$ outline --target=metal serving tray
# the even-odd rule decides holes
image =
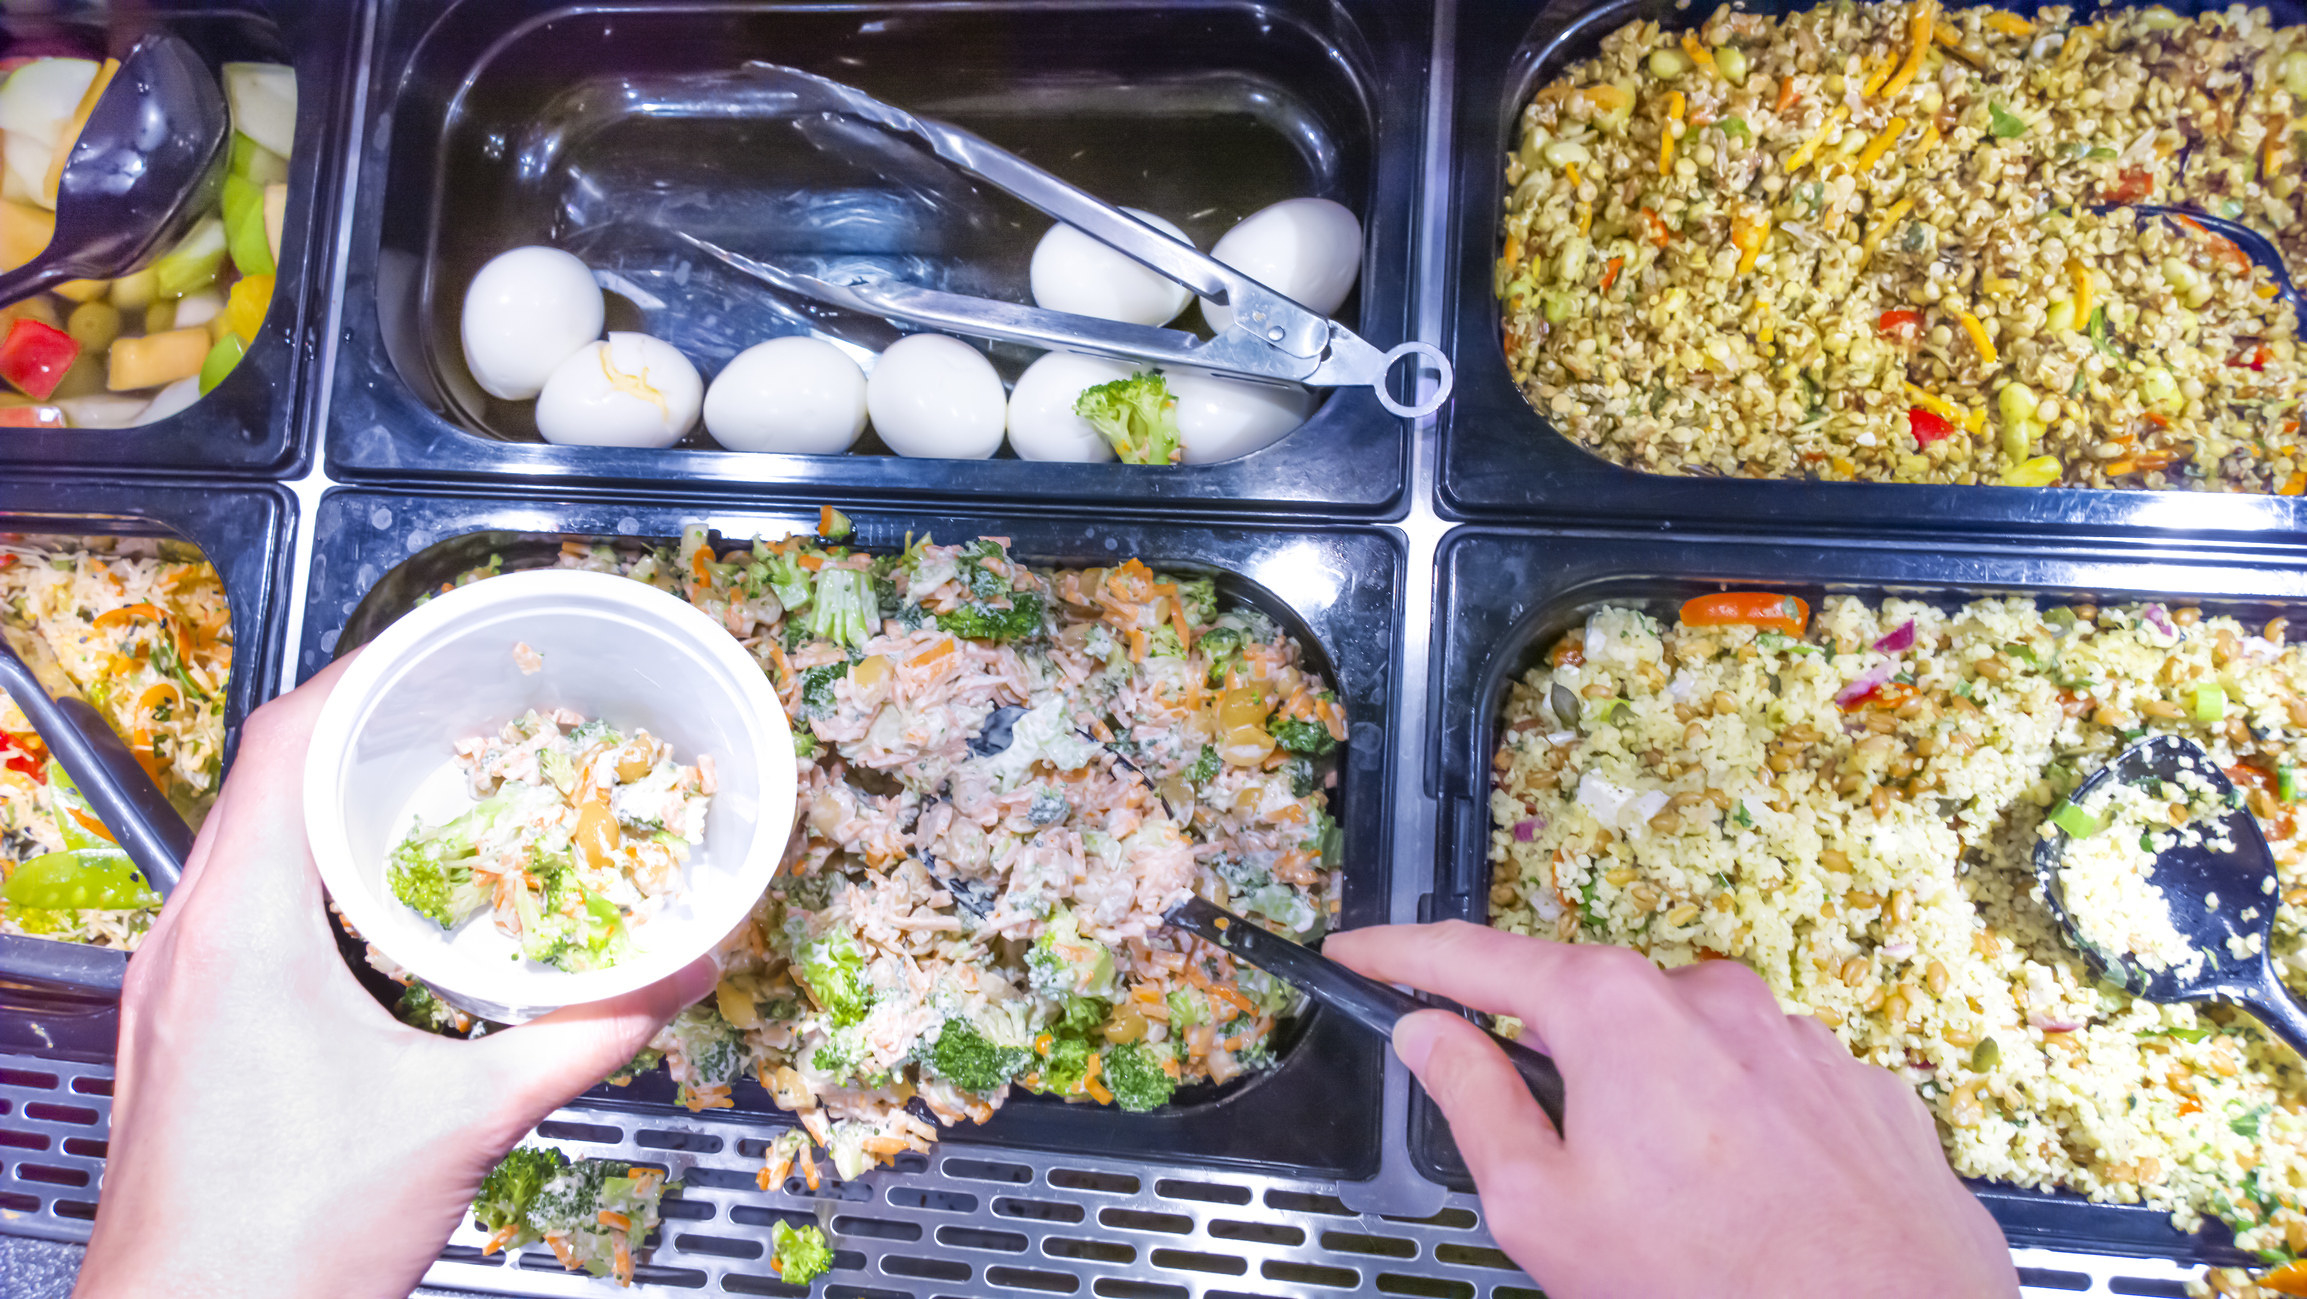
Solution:
[[[248,59],[292,63],[298,74],[297,147],[291,162],[289,199],[274,297],[257,340],[232,375],[192,407],[163,421],[130,429],[11,430],[0,441],[0,466],[87,468],[114,474],[158,470],[278,474],[295,472],[309,461],[313,442],[300,411],[301,384],[322,324],[312,287],[323,281],[341,118],[358,12],[354,5],[261,0],[240,7],[194,0],[165,0],[107,11],[97,5],[66,5],[57,14],[9,14],[0,56],[56,37],[121,54],[141,35],[160,29],[184,37],[213,65]]]
[[[339,479],[481,478],[509,474],[570,483],[678,482],[691,489],[818,488],[880,499],[956,498],[1300,508],[1336,515],[1384,514],[1404,496],[1407,430],[1364,389],[1338,392],[1282,443],[1225,464],[1173,467],[911,460],[885,454],[786,456],[721,451],[700,431],[671,451],[551,446],[535,438],[530,403],[494,403],[473,385],[457,342],[462,293],[481,263],[509,247],[551,240],[626,278],[669,305],[645,313],[612,296],[611,328],[646,328],[676,344],[709,375],[744,345],[809,328],[877,351],[897,336],[887,323],[787,304],[667,236],[655,223],[676,223],[742,251],[851,266],[869,262],[951,290],[1024,300],[1026,261],[1049,219],[954,172],[909,143],[844,119],[794,116],[777,98],[745,88],[743,64],[765,58],[830,75],[1018,150],[1111,201],[1163,212],[1206,248],[1238,218],[1285,196],[1330,195],[1354,207],[1367,226],[1361,285],[1338,314],[1381,348],[1407,336],[1430,15],[1424,6],[1385,0],[1063,5],[1037,0],[971,0],[938,6],[690,3],[571,6],[544,12],[513,0],[382,0],[357,122],[342,346],[327,429],[327,467]],[[1001,345],[995,363],[1013,378],[1033,352]]]
[[[2125,553],[2052,543],[1950,545],[1925,553],[1901,546],[1851,542],[1777,542],[1695,536],[1671,541],[1567,530],[1511,533],[1468,528],[1444,539],[1438,558],[1436,719],[1468,719],[1468,725],[1433,727],[1431,756],[1442,806],[1432,909],[1437,918],[1487,919],[1490,761],[1507,690],[1562,635],[1602,604],[1632,604],[1671,619],[1684,598],[1727,587],[1789,591],[1816,602],[1823,595],[1898,596],[1957,602],[1992,593],[2037,596],[2059,601],[2176,598],[2254,621],[2307,612],[2307,575],[2298,554],[2216,555],[2174,547]],[[2216,1224],[2193,1236],[2178,1233],[2163,1213],[1986,1183],[1971,1184],[2015,1245],[2074,1248],[2224,1265],[2250,1261]],[[1452,1185],[1470,1184],[1444,1121],[1421,1094],[1412,1118],[1411,1149],[1423,1172]]]
[[[1803,531],[1837,523],[1883,533],[1946,531],[2102,531],[2296,535],[2307,528],[2307,499],[2225,493],[1906,485],[1656,475],[1621,468],[1559,435],[1513,383],[1504,358],[1500,311],[1490,288],[1501,237],[1505,157],[1515,142],[1518,114],[1532,93],[1573,62],[1594,56],[1607,33],[1638,19],[1652,19],[1673,30],[1702,23],[1715,6],[1676,0],[1550,0],[1542,4],[1469,3],[1457,7],[1454,191],[1448,210],[1447,276],[1432,288],[1442,299],[1446,349],[1456,365],[1457,393],[1439,415],[1441,459],[1436,482],[1441,508],[1467,518],[1509,516],[1624,524],[1646,519]],[[2271,0],[2279,22],[2307,22],[2307,7],[2294,0]],[[1808,3],[1770,0],[1747,7],[1780,14],[1810,7]],[[2169,6],[2185,14],[2221,7],[2192,1]],[[2084,0],[2077,20],[2098,6]],[[2030,13],[2036,3],[2009,6]]]
[[[0,480],[0,532],[164,537],[196,544],[218,571],[229,599],[235,652],[226,705],[226,762],[237,744],[240,722],[276,689],[284,606],[278,597],[286,572],[295,505],[287,490],[278,487],[198,481],[152,485],[101,485],[43,476],[13,474]],[[0,977],[0,1051],[31,1051],[100,1061],[112,1057],[117,1034],[113,1002],[78,991]],[[124,952],[15,935],[0,935],[0,958],[38,958],[93,980],[117,986],[128,962]]]
[[[853,509],[854,545],[893,551],[923,533],[955,541],[978,535],[1007,535],[1018,555],[1037,563],[1112,564],[1134,556],[1158,567],[1215,573],[1227,598],[1253,604],[1276,618],[1336,681],[1351,731],[1336,801],[1346,845],[1342,925],[1376,923],[1385,917],[1390,817],[1388,744],[1398,663],[1401,548],[1385,531],[1342,526],[1301,530],[1183,527],[1109,518],[1012,518]],[[381,629],[426,593],[498,554],[509,569],[552,563],[561,541],[672,540],[689,524],[705,523],[728,545],[815,528],[815,512],[735,509],[700,503],[520,499],[348,489],[324,497],[314,520],[315,552],[298,668],[300,678]],[[1277,1069],[1144,1116],[1019,1096],[973,1137],[1007,1144],[1086,1153],[1190,1156],[1218,1165],[1368,1177],[1378,1162],[1381,1044],[1331,1016],[1304,1016]],[[645,1115],[679,1113],[661,1071],[622,1089],[603,1087],[590,1100]],[[753,1082],[738,1083],[732,1115],[752,1124],[790,1121]]]

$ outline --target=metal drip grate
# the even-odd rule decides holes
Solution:
[[[662,1293],[800,1296],[808,1291],[778,1281],[767,1265],[765,1240],[774,1221],[826,1221],[836,1243],[835,1269],[817,1286],[823,1299],[929,1299],[990,1293],[1132,1299],[1308,1299],[1352,1295],[1440,1299],[1539,1299],[1539,1291],[1487,1238],[1473,1197],[1457,1196],[1429,1219],[1355,1214],[1322,1184],[1254,1173],[1094,1159],[951,1142],[849,1184],[827,1180],[814,1197],[795,1179],[769,1193],[754,1184],[770,1128],[742,1122],[582,1108],[561,1111],[538,1132],[573,1157],[609,1157],[666,1168],[684,1183],[636,1279]],[[112,1083],[110,1066],[0,1054],[0,1234],[81,1243],[90,1232],[106,1152]],[[636,1293],[562,1269],[544,1250],[483,1259],[481,1234],[467,1222],[426,1277],[428,1284],[468,1292],[538,1296],[600,1296]],[[2031,1299],[2076,1295],[2181,1296],[2193,1271],[2165,1262],[2030,1250],[2014,1251]]]

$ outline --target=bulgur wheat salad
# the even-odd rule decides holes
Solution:
[[[1815,1014],[1858,1056],[1909,1079],[1934,1113],[1955,1169],[1968,1176],[2156,1207],[2190,1230],[2208,1215],[2225,1220],[2242,1246],[2277,1261],[2307,1253],[2307,1081],[2300,1060],[2243,1014],[2225,1008],[2145,1002],[2096,979],[2049,915],[2031,864],[2040,825],[2088,775],[2143,734],[2180,734],[2201,743],[2244,793],[2279,862],[2279,895],[2223,905],[2277,905],[2273,957],[2293,987],[2307,985],[2307,853],[2288,775],[2307,755],[2307,646],[2286,643],[2281,619],[2259,628],[2166,606],[2040,608],[2026,599],[1984,599],[1950,610],[1908,600],[1828,599],[1813,628],[1799,599],[1729,592],[1694,600],[1666,623],[1634,608],[1601,607],[1510,689],[1493,773],[1490,916],[1506,930],[1634,947],[1664,966],[1723,956],[1756,968],[1791,1012]]]
[[[35,670],[90,702],[122,738],[178,809],[196,828],[215,796],[221,774],[226,694],[233,649],[228,603],[216,570],[187,547],[145,539],[0,536],[0,618],[27,644]],[[12,885],[0,892],[0,931],[133,950],[156,913],[159,901],[125,865],[83,799],[71,789],[16,703],[0,693],[0,868]]]
[[[729,1107],[734,1083],[753,1078],[803,1125],[772,1145],[760,1178],[766,1188],[797,1172],[815,1187],[820,1147],[843,1178],[930,1144],[940,1123],[987,1119],[1016,1085],[1047,1095],[1151,1110],[1183,1086],[1224,1082],[1272,1064],[1277,1026],[1299,1007],[1294,991],[1215,947],[1163,928],[1159,913],[1192,892],[1211,897],[1301,942],[1323,934],[1338,907],[1339,829],[1327,809],[1346,717],[1297,644],[1254,607],[1222,607],[1212,579],[1158,572],[1133,559],[1113,568],[1040,569],[1015,560],[1000,537],[944,546],[919,538],[897,554],[868,554],[823,538],[794,537],[718,553],[700,528],[676,546],[634,552],[567,544],[561,566],[624,574],[683,596],[716,618],[761,662],[797,725],[799,819],[776,883],[718,953],[723,975],[714,996],[681,1013],[624,1076],[664,1063],[691,1108]],[[456,1029],[455,1016],[413,986],[403,1016],[437,1029]],[[831,511],[821,529],[846,531]]]
[[[2300,157],[2307,152],[2307,28],[2273,26],[2265,9],[2229,8],[2186,19],[2164,7],[2109,7],[2086,25],[2056,5],[2030,19],[1996,9],[1842,2],[1777,17],[1720,8],[1690,32],[1633,22],[1536,93],[1522,112],[1495,276],[1510,370],[1537,411],[1574,442],[1624,466],[1660,473],[1938,483],[2197,489],[2301,494],[2307,486],[2299,413],[2307,382],[2296,317],[2265,268],[2198,220],[2141,216],[2129,204],[2173,205],[2236,221],[2274,238],[2295,274],[2307,267],[2307,228],[2300,218]]]

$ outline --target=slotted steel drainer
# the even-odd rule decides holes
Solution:
[[[1325,1184],[1255,1173],[1053,1154],[953,1141],[847,1184],[828,1179],[814,1196],[795,1178],[767,1193],[754,1183],[771,1126],[576,1106],[540,1126],[538,1135],[573,1156],[609,1157],[666,1168],[682,1182],[636,1281],[661,1293],[799,1296],[809,1292],[778,1280],[767,1266],[766,1238],[774,1221],[824,1221],[836,1243],[835,1268],[817,1287],[824,1299],[927,1299],[992,1293],[1134,1299],[1291,1299],[1361,1295],[1440,1299],[1539,1299],[1534,1285],[1489,1240],[1473,1197],[1453,1195],[1435,1215],[1415,1219],[1354,1213]],[[107,1149],[112,1079],[110,1066],[0,1053],[0,1233],[81,1243],[91,1230]],[[597,1296],[625,1293],[609,1282],[568,1273],[544,1250],[483,1258],[483,1235],[467,1220],[427,1276],[428,1286],[506,1295]],[[2029,1250],[2014,1251],[2030,1296],[2091,1295],[2179,1296],[2192,1271],[2164,1262]]]

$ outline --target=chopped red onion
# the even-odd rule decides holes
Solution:
[[[1890,679],[1893,674],[1892,667],[1886,663],[1866,670],[1834,695],[1834,703],[1839,706],[1847,706],[1864,698]]]
[[[2172,622],[2163,606],[2157,602],[2144,605],[2141,612],[2144,618],[2162,634],[2176,638],[2179,634],[2177,627]]]
[[[1526,843],[1533,841],[1537,832],[1543,829],[1546,823],[1543,818],[1526,818],[1517,822],[1513,828],[1516,841]]]
[[[1886,653],[1898,653],[1910,649],[1916,642],[1915,622],[1911,618],[1898,628],[1886,634],[1874,643],[1873,649]]]

